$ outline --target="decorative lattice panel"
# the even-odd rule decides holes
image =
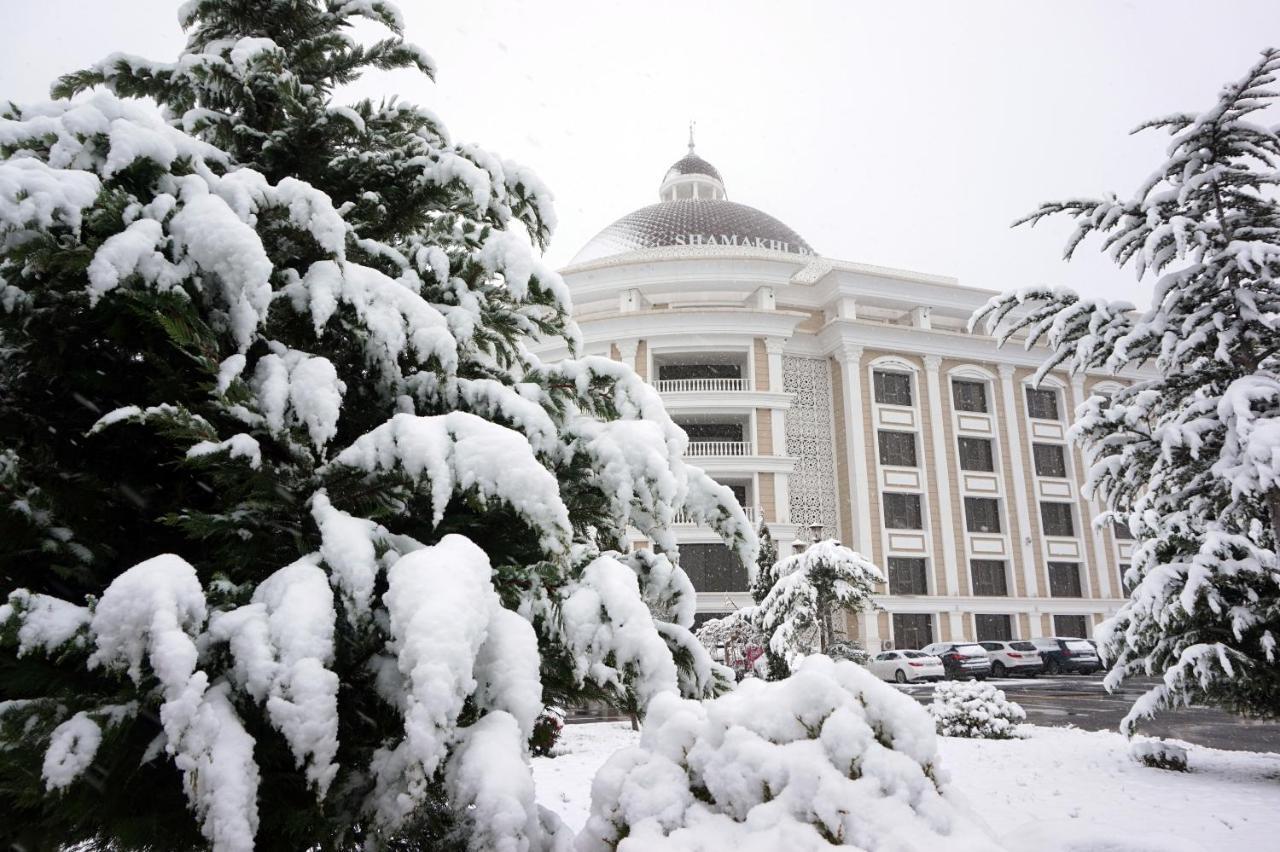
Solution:
[[[784,390],[793,395],[792,405],[785,414],[787,455],[798,460],[789,482],[791,522],[804,526],[817,522],[823,524],[827,534],[836,536],[838,528],[838,515],[835,477],[834,430],[831,402],[831,373],[827,359],[790,356],[784,356],[783,363]]]

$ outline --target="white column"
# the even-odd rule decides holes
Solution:
[[[639,345],[638,339],[631,339],[629,340],[620,340],[615,343],[619,350],[622,363],[637,369],[637,357]]]
[[[786,338],[776,337],[764,337],[767,355],[769,387],[771,392],[782,392],[784,388],[783,367],[783,355]]]
[[[859,615],[863,627],[861,639],[864,649],[873,654],[879,653],[882,638],[879,633],[878,612],[864,610]],[[890,613],[889,618],[891,623],[892,616]]]
[[[874,492],[867,470],[862,398],[862,361],[863,347],[846,343],[835,353],[841,367],[844,403],[843,408],[847,439],[845,449],[850,480],[849,487],[855,529],[850,532],[850,538],[859,552],[871,559],[873,554],[870,506],[869,502]]]
[[[1082,500],[1082,505],[1087,505],[1089,537],[1092,541],[1094,558],[1099,583],[1098,594],[1106,598],[1117,596],[1113,589],[1113,581],[1118,583],[1113,566],[1107,556],[1103,532],[1094,526],[1093,521],[1101,511],[1101,507],[1095,499],[1088,499],[1087,504]],[[1071,382],[1073,411],[1083,404],[1085,398],[1084,387],[1084,376],[1072,376]],[[1084,480],[1088,474],[1082,465],[1078,471],[1076,486],[1082,497]],[[1083,462],[1083,453],[1077,453],[1073,446],[1072,451],[1078,461]]]
[[[1022,537],[1018,543],[1022,556],[1026,593],[1028,597],[1038,597],[1037,562],[1032,544],[1031,527],[1025,487],[1028,480],[1023,460],[1023,441],[1021,423],[1017,413],[1017,400],[1014,382],[1014,366],[1002,363],[998,368],[1001,382],[1006,434],[1009,447],[1009,461],[1013,478],[1013,498]]]
[[[947,588],[945,594],[956,597],[960,591],[954,528],[954,507],[952,501],[948,461],[951,456],[945,441],[942,412],[942,397],[940,389],[939,372],[941,357],[927,354],[924,358],[926,384],[930,413],[929,428],[934,459],[934,475],[936,483],[937,502],[942,538],[942,555]]]

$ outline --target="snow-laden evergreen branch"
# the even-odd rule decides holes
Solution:
[[[1127,731],[1159,709],[1205,700],[1249,713],[1274,715],[1280,707],[1280,666],[1275,647],[1280,628],[1280,208],[1280,134],[1263,120],[1273,116],[1280,51],[1267,50],[1242,78],[1224,88],[1216,105],[1201,114],[1179,114],[1149,121],[1141,127],[1167,130],[1171,137],[1166,159],[1127,200],[1111,196],[1048,203],[1021,221],[1031,223],[1063,213],[1074,218],[1076,227],[1066,246],[1068,258],[1093,234],[1119,266],[1131,265],[1139,278],[1153,281],[1151,304],[1145,311],[1123,302],[1081,298],[1062,288],[1035,287],[997,297],[973,315],[1005,343],[1021,332],[1028,347],[1042,343],[1052,352],[1036,379],[1061,366],[1075,372],[1123,372],[1130,383],[1112,396],[1093,394],[1078,411],[1069,435],[1085,447],[1089,461],[1086,491],[1103,497],[1109,511],[1095,522],[1125,524],[1138,538],[1126,584],[1133,587],[1129,602],[1098,631],[1113,666],[1106,683],[1113,688],[1130,675],[1158,675],[1162,681],[1138,700],[1121,726]]]

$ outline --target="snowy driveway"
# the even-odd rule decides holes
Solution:
[[[1128,685],[1122,693],[1109,694],[1103,689],[1101,677],[1064,675],[1026,678],[990,680],[1026,710],[1029,723],[1046,726],[1072,726],[1092,731],[1115,731],[1132,702],[1144,689],[1140,684]],[[1140,732],[1153,736],[1169,737],[1219,749],[1280,752],[1280,723],[1249,720],[1214,709],[1194,707],[1161,714],[1139,726]],[[932,683],[897,687],[927,704],[932,694]]]

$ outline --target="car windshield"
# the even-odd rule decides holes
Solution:
[[[902,655],[908,658],[921,658],[928,657],[929,655],[919,651],[905,651]]]
[[[974,644],[966,644],[964,645],[955,645],[955,652],[964,656],[983,656],[987,652],[980,645]]]
[[[1094,652],[1094,646],[1090,643],[1084,640],[1067,640],[1065,643],[1067,648],[1073,651]]]
[[[1032,651],[1036,650],[1035,646],[1030,642],[1020,641],[1010,643],[1010,648],[1019,651]]]

